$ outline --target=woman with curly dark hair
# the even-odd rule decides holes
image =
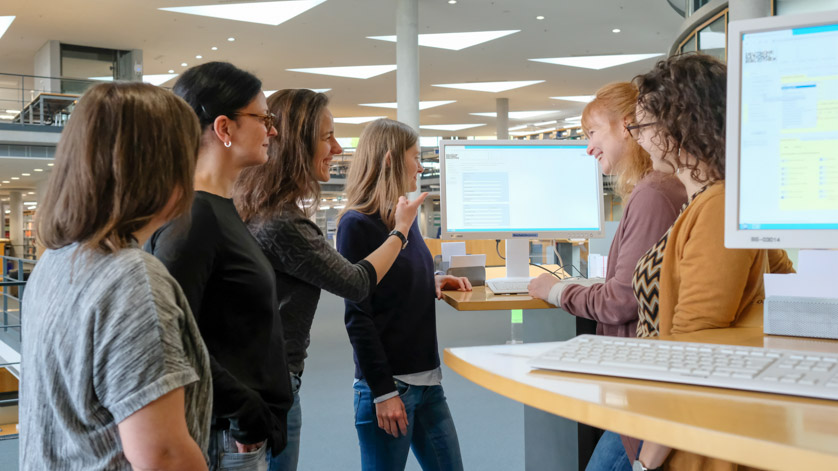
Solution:
[[[634,78],[638,91],[636,115],[637,123],[630,128],[638,143],[649,153],[655,170],[675,175],[685,186],[689,200],[671,228],[637,263],[632,286],[639,303],[637,337],[675,334],[760,323],[764,296],[763,274],[769,272],[792,273],[792,265],[783,250],[727,249],[724,244],[726,66],[709,55],[689,54],[669,58],[658,63],[649,73]],[[736,470],[737,465],[646,442],[639,454],[627,446],[630,460],[636,459],[648,469],[660,468],[666,461],[666,470]]]

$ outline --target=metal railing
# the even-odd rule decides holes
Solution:
[[[77,99],[87,88],[100,81],[72,78],[0,73],[0,123],[39,125],[63,126],[73,109]]]
[[[37,261],[33,260],[6,256],[0,256],[3,266],[2,277],[0,281],[0,290],[2,290],[2,323],[0,327],[3,333],[3,339],[19,346],[21,327],[21,302],[28,276]],[[10,331],[18,335],[9,336]]]

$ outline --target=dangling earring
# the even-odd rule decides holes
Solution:
[[[678,165],[676,169],[676,175],[680,174],[682,170],[681,163],[681,149],[679,146],[678,150],[677,159],[677,163]]]
[[[230,148],[232,144],[231,141],[226,141],[224,144],[224,145],[226,148]]]

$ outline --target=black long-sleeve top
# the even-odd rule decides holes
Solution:
[[[408,246],[402,250],[391,268],[381,281],[372,296],[361,302],[345,301],[345,324],[353,348],[356,368],[355,377],[366,380],[375,398],[396,391],[393,376],[430,371],[440,366],[437,343],[435,315],[435,284],[432,258],[418,228],[418,221],[414,222],[408,233]],[[389,230],[380,217],[349,211],[340,219],[337,236],[337,250],[351,262],[356,262],[370,254],[388,238]]]
[[[274,453],[281,451],[286,445],[286,415],[293,401],[284,348],[282,324],[278,314],[273,268],[239,216],[231,199],[204,192],[197,191],[190,215],[173,221],[159,229],[146,244],[145,249],[160,259],[181,286],[189,302],[210,355],[213,390],[213,417],[218,421],[228,420],[233,437],[240,443],[251,444],[266,440]]]
[[[280,212],[266,219],[257,218],[248,222],[248,227],[272,265],[275,273],[280,315],[284,328],[289,370],[296,374],[302,374],[309,344],[311,327],[322,289],[353,301],[359,302],[371,295],[376,286],[377,275],[373,266],[365,259],[353,264],[340,255],[325,239],[321,230],[296,207],[286,207]]]

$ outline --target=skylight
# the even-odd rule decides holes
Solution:
[[[632,54],[610,55],[587,56],[529,59],[531,61],[541,62],[559,65],[599,70],[625,64],[660,56],[664,55],[660,53],[652,53],[650,54]]]
[[[510,119],[522,120],[559,112],[558,110],[544,110],[540,111],[516,111],[507,113]],[[496,112],[483,112],[481,113],[469,113],[472,115],[478,116],[493,117],[497,116]]]
[[[551,97],[551,99],[576,102],[584,103],[588,103],[594,99],[596,95],[584,95],[580,96],[561,96]]]
[[[180,74],[151,74],[149,75],[143,75],[142,80],[143,82],[158,86],[164,84]],[[113,76],[100,76],[98,77],[88,77],[88,80],[104,81],[108,82],[113,81]]]
[[[396,70],[397,65],[375,65],[371,66],[358,66],[336,67],[311,68],[291,69],[287,69],[288,71],[335,76],[351,78],[366,79]]]
[[[205,5],[195,6],[160,8],[160,10],[223,19],[270,25],[279,25],[326,1],[327,0],[291,0],[282,1]]]
[[[12,23],[16,17],[14,16],[0,16],[0,38],[2,38],[5,33]]]
[[[420,128],[423,129],[445,131],[458,131],[482,126],[486,125],[481,123],[479,124],[453,124],[431,125],[421,125]]]
[[[448,100],[444,101],[419,101],[419,109],[422,110],[436,107],[457,102],[454,100]],[[398,109],[398,104],[394,102],[392,103],[373,103],[361,104],[358,106],[376,107],[383,108]]]
[[[385,118],[385,116],[372,116],[368,117],[335,117],[334,120],[335,123],[348,124],[361,124],[376,120],[378,119]]]
[[[460,89],[495,93],[520,88],[544,82],[544,80],[536,80],[534,81],[515,81],[493,82],[477,82],[450,84],[436,84],[432,86],[438,87]]]
[[[448,33],[426,34],[418,34],[418,41],[419,46],[439,48],[457,51],[480,44],[506,36],[519,32],[521,30],[503,30],[501,31],[491,31]],[[368,39],[372,39],[393,42],[397,42],[397,36],[369,36]]]

